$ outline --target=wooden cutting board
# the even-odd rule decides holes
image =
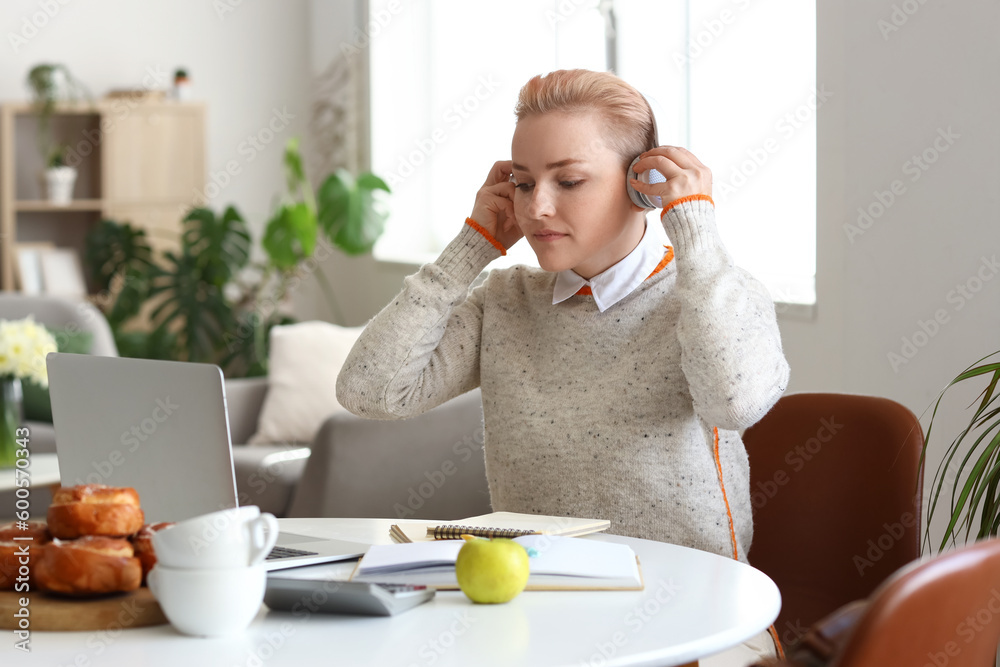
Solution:
[[[140,627],[164,624],[168,622],[150,590],[144,587],[132,592],[105,597],[86,599],[52,596],[37,591],[27,594],[0,590],[0,629],[9,630],[18,629],[18,618],[13,615],[21,609],[19,599],[26,596],[31,600],[28,606],[31,631],[117,631],[124,628]]]

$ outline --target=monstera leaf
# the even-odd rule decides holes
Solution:
[[[108,291],[117,286],[112,283],[117,275],[122,281],[113,305],[106,314],[113,329],[139,313],[144,302],[148,297],[153,281],[160,272],[152,260],[152,251],[144,230],[103,218],[88,235],[85,241],[85,258],[93,280],[99,290]]]
[[[99,289],[105,290],[110,288],[113,277],[117,274],[124,271],[130,266],[152,266],[152,252],[148,242],[145,230],[134,227],[128,223],[120,223],[102,218],[86,237],[85,246],[85,256],[92,278]]]
[[[167,331],[176,333],[179,348],[186,351],[186,361],[215,363],[217,349],[222,346],[225,332],[236,327],[236,320],[231,306],[224,297],[222,289],[204,278],[200,257],[187,253],[179,255],[168,251],[164,256],[167,263],[162,278],[151,291],[151,297],[162,295],[162,300],[151,315],[163,337]]]
[[[348,255],[359,255],[369,252],[383,231],[387,213],[381,206],[377,192],[391,192],[389,186],[379,177],[367,171],[355,179],[345,170],[341,169],[330,175],[321,186],[317,194],[319,222],[327,236]]]
[[[220,288],[231,280],[236,271],[245,266],[249,258],[251,243],[251,238],[245,222],[240,214],[233,206],[228,206],[220,218],[212,210],[205,208],[193,208],[184,219],[183,252],[193,257],[197,265],[201,270],[201,278]]]
[[[317,237],[317,223],[315,214],[304,201],[299,203],[282,206],[271,219],[266,228],[262,244],[275,266],[281,270],[291,270],[301,261],[311,256],[315,248]]]

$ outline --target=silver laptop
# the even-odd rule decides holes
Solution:
[[[135,487],[148,523],[179,520],[238,506],[238,500],[222,369],[208,364],[55,353],[46,356],[61,482],[65,486],[90,483]],[[272,570],[361,557],[371,545],[282,532],[266,566]]]

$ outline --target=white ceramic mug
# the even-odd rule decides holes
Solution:
[[[274,546],[278,536],[278,524],[274,515],[260,512],[255,505],[210,513],[182,521],[154,533],[151,539],[158,562],[171,568],[208,569],[244,567],[261,563]]]
[[[178,631],[189,635],[209,637],[235,634],[248,627],[260,609],[266,587],[267,572],[263,563],[247,567],[223,569],[186,569],[170,568],[158,563],[147,576],[148,585],[167,618]]]

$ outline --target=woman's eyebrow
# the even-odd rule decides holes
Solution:
[[[549,170],[577,163],[582,163],[586,160],[575,158],[568,158],[559,161],[550,163],[546,165],[546,170]],[[516,163],[512,163],[512,168],[522,171],[530,171],[525,167]]]

